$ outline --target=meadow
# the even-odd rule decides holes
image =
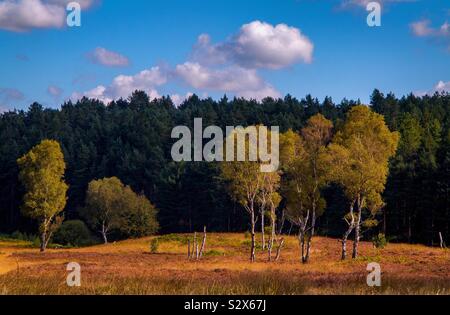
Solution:
[[[370,243],[361,243],[361,256],[355,260],[340,261],[340,248],[338,240],[320,237],[314,239],[311,263],[303,265],[299,261],[298,240],[293,236],[286,237],[286,243],[278,262],[267,262],[267,252],[258,250],[255,264],[249,262],[249,238],[243,234],[208,234],[205,253],[201,260],[187,260],[187,239],[193,235],[174,234],[157,237],[151,237],[83,248],[50,249],[43,255],[27,241],[4,240],[0,242],[0,294],[63,295],[93,294],[97,295],[122,294],[146,295],[151,294],[201,294],[239,294],[278,295],[320,294],[450,294],[450,257],[447,249],[432,248],[421,245],[389,244],[385,249],[377,249]],[[378,262],[382,269],[382,287],[368,287],[366,283],[367,274],[366,267],[369,262]],[[71,261],[81,264],[81,287],[68,287],[66,283],[67,272],[66,267]]]

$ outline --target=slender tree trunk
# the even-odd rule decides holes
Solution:
[[[344,260],[346,259],[347,254],[347,250],[346,246],[348,237],[352,231],[353,229],[352,225],[351,227],[350,225],[348,229],[345,233],[342,239],[342,252],[341,259]]]
[[[312,239],[315,234],[315,229],[316,215],[315,211],[313,211],[312,216],[310,232],[307,243],[306,254],[305,259],[305,263],[309,262],[310,254],[311,249]]]
[[[440,248],[443,249],[445,247],[443,239],[442,234],[443,233],[439,232],[440,244]]]
[[[351,232],[353,231],[355,223],[355,220],[353,212],[354,203],[352,203],[350,207],[350,210],[351,220],[349,223],[347,220],[348,225],[348,229],[347,230],[344,234],[342,240],[342,248],[341,259],[344,260],[346,259],[347,253],[347,249],[346,244],[347,246],[347,240]]]
[[[300,259],[302,263],[304,263],[305,251],[305,237],[304,232],[302,227],[300,225],[299,230],[299,234],[298,236],[300,248],[301,259]]]
[[[253,209],[251,212],[251,251],[250,260],[251,262],[255,262],[255,217]]]
[[[358,257],[358,251],[360,236],[360,224],[356,224],[355,231],[355,237],[354,241],[353,246],[352,258],[354,259]]]
[[[357,218],[355,226],[355,234],[354,238],[353,249],[352,258],[354,259],[358,257],[358,252],[360,237],[361,225],[362,209],[363,199],[360,199],[358,202],[358,208],[357,215],[356,213]]]
[[[265,218],[264,207],[262,207],[261,212],[261,227],[262,239],[261,237],[262,245],[262,250],[265,250]]]
[[[199,257],[200,255],[200,259],[203,255],[206,243],[207,232],[206,231],[206,226],[204,226],[204,233],[201,247]]]
[[[104,222],[102,225],[102,229],[101,233],[104,241],[104,244],[108,244],[107,233],[106,228]]]
[[[272,251],[274,243],[275,235],[275,228],[276,228],[275,224],[276,220],[275,213],[275,209],[271,209],[271,232],[269,241],[268,246],[268,257],[270,262],[272,259]]]
[[[41,253],[45,252],[46,248],[46,233],[44,230],[40,235],[40,251]]]

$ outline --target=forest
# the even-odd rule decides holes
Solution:
[[[193,129],[194,118],[203,118],[203,125],[230,126],[279,126],[281,133],[305,131],[312,118],[320,114],[329,121],[334,134],[338,132],[345,134],[345,120],[352,108],[362,104],[359,100],[343,100],[337,104],[328,96],[322,101],[309,95],[300,100],[288,95],[283,99],[266,98],[260,102],[239,98],[229,99],[225,96],[217,101],[211,98],[201,99],[194,94],[177,108],[169,97],[151,100],[143,91],[136,91],[127,100],[121,99],[107,105],[97,100],[84,98],[75,103],[68,101],[58,109],[45,108],[34,102],[27,111],[19,110],[2,113],[0,117],[0,233],[9,234],[17,231],[37,235],[37,225],[20,211],[26,189],[20,180],[18,160],[44,139],[54,140],[60,143],[66,165],[64,178],[68,188],[64,217],[66,221],[85,218],[87,195],[92,181],[107,178],[115,178],[138,194],[147,197],[158,211],[157,216],[160,233],[187,233],[203,230],[204,225],[212,232],[235,232],[248,231],[251,223],[241,204],[227,193],[228,185],[220,163],[193,162],[174,162],[171,157],[171,148],[176,139],[171,139],[171,131],[176,126],[187,126]],[[439,245],[439,231],[445,240],[449,241],[450,125],[450,94],[416,96],[412,94],[398,98],[391,93],[386,95],[375,89],[371,96],[370,109],[383,116],[390,131],[398,133],[400,137],[395,155],[390,157],[388,177],[384,192],[382,209],[376,213],[377,224],[363,233],[362,239],[368,240],[379,233],[385,234],[390,241]],[[343,210],[348,208],[348,200],[342,187],[333,181],[321,187],[323,198],[323,213],[317,219],[316,235],[341,238],[346,229]],[[284,210],[289,208],[289,202],[282,193],[275,214],[278,218],[280,233],[297,234],[299,227],[284,219]]]

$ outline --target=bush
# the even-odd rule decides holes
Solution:
[[[158,238],[154,238],[151,242],[150,247],[151,253],[155,254],[156,252],[157,254],[159,246],[159,242]]]
[[[204,253],[205,258],[206,257],[217,256],[223,256],[226,254],[222,251],[218,250],[210,250]]]
[[[68,246],[74,246],[76,247],[92,245],[93,241],[89,230],[84,222],[79,220],[65,221],[61,226],[55,233],[53,237],[53,242],[61,245]]]
[[[381,249],[385,247],[388,243],[388,242],[384,234],[383,233],[379,233],[379,234],[373,237],[372,239],[373,245],[375,248],[379,248]]]

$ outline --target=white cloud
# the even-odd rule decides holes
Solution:
[[[99,99],[105,103],[109,103],[113,100],[116,100],[120,98],[126,98],[132,94],[136,90],[141,90],[146,92],[151,99],[160,97],[159,93],[157,92],[156,87],[163,85],[167,82],[167,74],[158,67],[152,67],[154,68],[142,71],[134,76],[120,75],[114,78],[112,83],[108,86],[100,85],[93,89],[83,93],[73,93],[71,99],[76,100],[84,96],[90,98]]]
[[[4,102],[18,100],[23,100],[24,98],[24,94],[20,91],[16,89],[12,88],[0,88],[0,100],[3,100]]]
[[[242,26],[239,32],[227,41],[213,45],[211,44],[209,35],[203,34],[199,37],[197,45],[194,48],[193,56],[194,60],[200,63],[209,64],[233,63],[243,67],[256,68],[281,69],[300,62],[308,63],[312,62],[314,47],[313,43],[297,28],[289,26],[285,24],[279,24],[275,26],[261,21],[254,21]]]
[[[182,96],[178,94],[174,94],[170,95],[170,97],[172,101],[176,107],[180,106],[186,99],[190,98],[193,94],[192,92],[189,92]]]
[[[417,96],[423,96],[427,95],[431,96],[435,94],[436,92],[441,93],[450,93],[450,81],[445,82],[441,80],[430,90],[426,92],[415,92],[414,94]]]
[[[242,26],[237,34],[233,35],[229,40],[213,45],[208,34],[200,35],[194,48],[190,59],[169,71],[161,71],[158,66],[133,76],[117,76],[109,86],[100,85],[89,91],[82,93],[74,93],[72,99],[84,96],[92,98],[97,98],[107,103],[120,97],[124,98],[130,95],[136,89],[146,91],[152,98],[160,96],[156,88],[174,79],[183,82],[198,92],[215,92],[228,93],[236,96],[260,100],[266,97],[277,98],[281,96],[280,92],[258,74],[258,69],[278,70],[302,62],[307,63],[312,62],[314,47],[313,43],[297,28],[283,24],[273,25],[259,21],[254,21]],[[173,93],[172,98],[175,104],[179,105],[186,97]],[[111,56],[111,52],[99,51],[98,58],[108,55],[108,59],[116,60],[119,56]],[[107,63],[104,59],[102,64]]]
[[[433,33],[433,29],[429,27],[430,21],[428,20],[424,20],[416,22],[410,24],[411,30],[412,30],[414,35],[421,37],[428,36],[432,34]]]
[[[383,6],[387,4],[394,3],[410,2],[414,2],[417,0],[342,0],[340,6],[341,9],[345,9],[355,7],[360,7],[365,9],[366,8],[368,3],[373,2],[377,2],[381,5]]]
[[[410,26],[413,32],[413,34],[419,37],[436,36],[440,36],[444,37],[446,36],[450,36],[450,25],[447,21],[438,28],[432,28],[430,25],[430,21],[428,20],[422,20],[410,24]]]
[[[198,89],[203,89],[224,92],[230,92],[242,97],[260,99],[269,96],[276,98],[281,94],[269,84],[259,77],[255,69],[248,69],[237,66],[233,66],[222,69],[213,69],[205,67],[198,63],[188,62],[177,66],[175,70],[177,76],[183,80],[192,87]]]
[[[444,93],[446,92],[450,93],[450,81],[447,82],[441,81],[440,80],[434,88],[434,91],[437,92],[441,93],[444,92]]]
[[[61,96],[63,92],[63,91],[60,87],[53,85],[49,85],[47,89],[47,93],[56,99],[59,99]]]
[[[126,57],[118,53],[111,51],[108,50],[102,47],[97,47],[93,52],[89,54],[89,59],[94,63],[99,64],[110,67],[119,67],[128,66],[129,64],[129,59]]]
[[[96,3],[97,2],[99,1],[95,0],[43,0],[43,2],[51,4],[58,5],[66,7],[68,3],[72,2],[76,2],[81,5],[79,6],[83,9],[86,9],[90,7]]]
[[[428,38],[439,44],[446,46],[448,51],[450,52],[450,25],[447,21],[440,26],[435,28],[430,25],[432,23],[428,20],[421,20],[410,24],[410,27],[414,35],[418,37]]]
[[[19,101],[24,100],[25,96],[22,92],[16,89],[12,88],[0,88],[0,113],[2,112],[9,111],[8,106],[12,105],[12,103]]]
[[[4,113],[9,111],[9,109],[5,107],[0,105],[0,114]]]
[[[0,2],[0,29],[17,32],[22,32],[37,28],[62,28],[66,22],[66,4],[70,2],[66,0],[6,0]],[[78,0],[82,8],[87,9],[95,2],[92,0]]]

